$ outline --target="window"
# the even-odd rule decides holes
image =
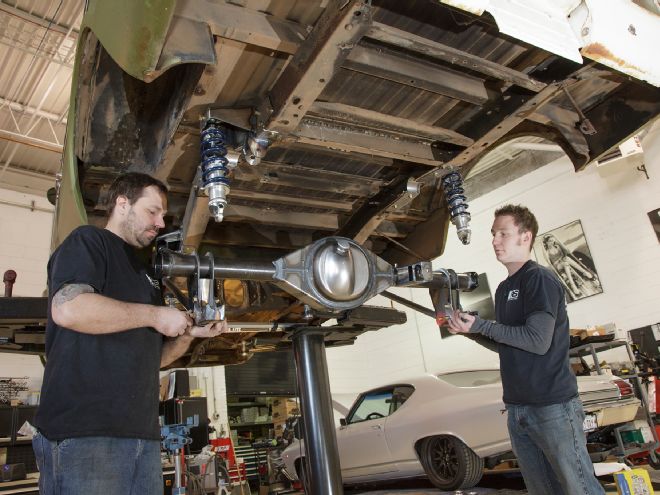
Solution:
[[[412,394],[414,392],[414,388],[411,386],[396,386],[390,400],[390,407],[389,414],[391,415],[403,405]]]
[[[456,387],[474,387],[493,384],[500,383],[501,379],[499,370],[477,370],[471,371],[457,372],[437,375],[438,378]]]
[[[386,417],[392,414],[402,406],[414,391],[414,387],[407,385],[398,385],[396,386],[365,393],[358,401],[357,406],[354,406],[353,411],[350,413],[347,421],[349,424]]]

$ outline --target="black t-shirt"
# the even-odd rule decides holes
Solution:
[[[35,425],[48,440],[60,440],[73,437],[100,436],[149,439],[160,440],[158,421],[159,371],[163,339],[161,334],[150,328],[138,328],[116,333],[97,335],[81,333],[56,325],[50,317],[50,303],[46,334],[46,365],[40,403],[35,419]],[[65,284],[87,284],[94,288],[96,293],[125,302],[161,305],[160,291],[148,276],[146,269],[137,258],[133,248],[112,232],[90,226],[83,226],[73,231],[52,255],[48,264],[48,283],[50,300]]]
[[[549,270],[530,260],[515,273],[500,284],[496,292],[496,319],[498,323],[511,326],[520,326],[525,324],[527,317],[534,313],[545,312],[556,319],[550,348],[545,354],[539,355],[501,343],[499,345],[500,363],[504,394],[503,399],[506,404],[547,405],[567,401],[577,395],[577,383],[569,362],[569,325],[563,287],[555,275]]]

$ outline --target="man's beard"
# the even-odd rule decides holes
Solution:
[[[148,246],[153,242],[153,238],[150,237],[147,231],[152,230],[157,233],[159,229],[153,225],[146,228],[143,227],[138,224],[137,219],[133,207],[131,207],[125,221],[122,226],[126,239],[131,239],[129,243],[135,247],[143,248]]]

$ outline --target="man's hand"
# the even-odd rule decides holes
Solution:
[[[187,332],[189,336],[200,338],[211,338],[219,335],[229,330],[226,320],[222,320],[222,321],[214,323],[210,323],[207,325],[202,327],[200,326],[192,326]]]
[[[155,322],[153,326],[156,331],[168,337],[177,337],[184,334],[188,328],[192,326],[193,322],[189,315],[175,308],[159,306],[155,308],[156,310],[156,315]]]
[[[472,326],[475,320],[475,317],[467,313],[462,313],[458,310],[454,310],[452,316],[448,321],[449,331],[454,334],[459,333],[469,333]]]

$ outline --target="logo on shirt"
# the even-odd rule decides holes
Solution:
[[[160,290],[160,284],[158,280],[156,279],[152,279],[149,275],[145,273],[146,277],[151,285],[155,288],[155,289]]]
[[[519,292],[519,290],[510,290],[508,294],[507,301],[511,301],[518,300]]]

